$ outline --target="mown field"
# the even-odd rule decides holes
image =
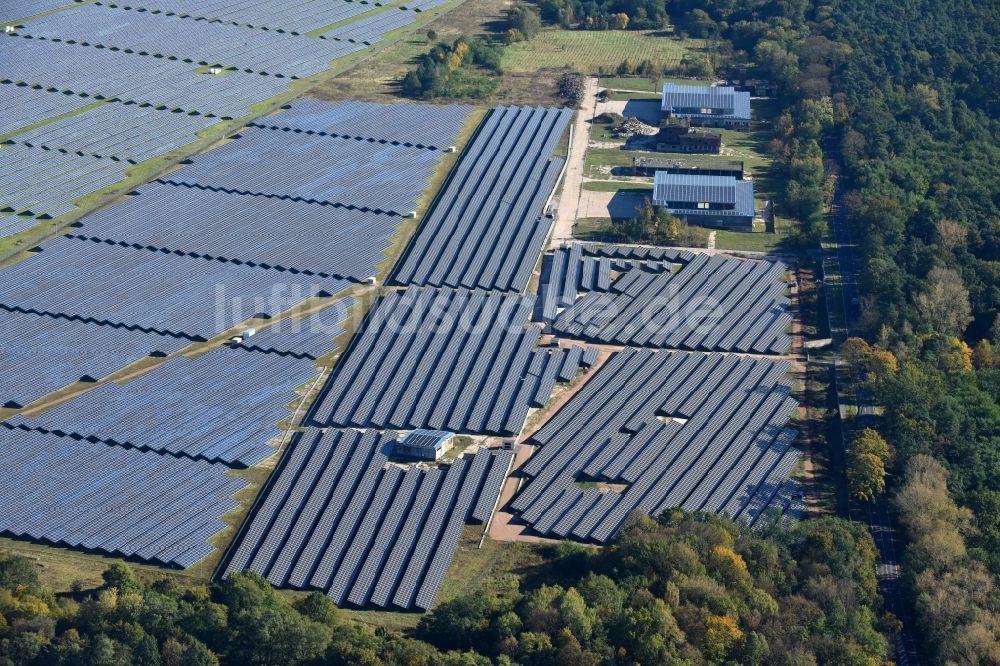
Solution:
[[[569,69],[588,74],[596,74],[613,71],[625,60],[635,63],[649,60],[662,69],[676,70],[685,54],[697,52],[704,45],[702,40],[682,39],[660,32],[619,31],[545,30],[530,41],[512,45],[505,50],[503,65],[505,70],[514,73],[532,72],[541,69]]]

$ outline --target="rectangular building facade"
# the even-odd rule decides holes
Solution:
[[[720,153],[722,146],[722,137],[719,133],[700,131],[692,131],[685,120],[682,125],[672,124],[679,121],[671,121],[671,124],[661,127],[656,139],[656,150],[662,152],[697,153]]]
[[[737,91],[731,87],[723,87],[684,85],[666,83],[663,88],[662,111],[667,118],[685,118],[694,126],[721,127],[744,130],[749,129],[751,117],[750,100],[750,93]]]
[[[740,180],[730,176],[719,176],[676,174],[658,171],[654,177],[653,205],[667,209],[672,215],[694,224],[751,230],[755,211],[753,185],[752,181]]]

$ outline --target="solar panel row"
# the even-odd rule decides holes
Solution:
[[[303,275],[361,280],[375,274],[395,233],[398,218],[377,213],[318,205],[282,199],[254,197],[154,183],[143,187],[120,204],[86,217],[69,235],[82,238],[103,240],[152,249],[166,249],[207,258],[298,273]]]
[[[593,243],[579,242],[583,256],[604,257],[620,259],[666,261],[677,263],[685,263],[691,261],[696,255],[689,251],[666,247]]]
[[[396,434],[392,432],[308,429],[293,445],[269,489],[231,550],[224,574],[253,569],[277,586],[323,589],[339,606],[343,604],[430,608],[467,522],[487,518],[498,501],[501,483],[512,461],[512,452],[481,449],[472,456],[459,457],[446,469],[401,468],[388,462],[387,452]]]
[[[793,321],[784,292],[786,267],[780,262],[744,260],[704,254],[693,259],[676,272],[629,271],[615,281],[607,293],[592,292],[584,295],[560,313],[553,323],[553,329],[561,335],[610,344],[670,348],[749,352],[764,354],[782,354],[791,346],[791,337],[786,331]]]
[[[5,471],[5,481],[0,486],[0,532],[59,545],[66,545],[180,567],[189,567],[213,551],[207,540],[226,526],[219,517],[238,506],[231,496],[247,485],[244,479],[227,476],[225,466],[42,433],[0,426],[0,465]]]
[[[555,185],[562,162],[550,158],[572,114],[570,110],[518,107],[498,107],[490,112],[464,153],[393,275],[393,283],[403,285],[441,286],[520,291],[525,287],[535,266],[551,224],[549,219],[539,218],[545,201]]]
[[[453,432],[489,434],[511,434],[519,432],[531,407],[545,403],[557,378],[570,380],[583,362],[581,351],[536,348],[541,329],[527,322],[534,298],[498,292],[412,288],[402,292],[389,292],[376,304],[328,381],[313,419],[323,425],[410,429],[417,428],[446,429]]]
[[[332,350],[331,340],[340,331],[320,330],[287,331],[277,324],[277,332],[264,329],[244,346],[218,348],[194,358],[179,356],[123,384],[108,382],[33,417],[15,417],[10,422],[34,428],[93,437],[116,444],[244,467],[259,463],[275,452],[267,442],[281,432],[277,424],[289,415],[288,405],[296,400],[294,390],[316,376],[314,354]]]
[[[655,514],[672,507],[726,514],[755,524],[800,456],[790,445],[796,433],[784,427],[797,405],[783,379],[789,368],[788,362],[726,355],[626,349],[616,353],[530,440],[542,447],[521,469],[532,479],[511,504],[537,532],[606,543],[632,512]],[[574,482],[586,480],[625,485],[624,491],[585,492]]]

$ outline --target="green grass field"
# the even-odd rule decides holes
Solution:
[[[589,148],[585,156],[584,163],[584,175],[598,180],[607,180],[611,176],[624,174],[614,173],[624,167],[631,169],[634,157],[648,157],[652,158],[663,157],[664,153],[646,152],[620,149],[616,148]]]
[[[529,41],[511,45],[504,52],[503,67],[510,72],[532,72],[541,69],[558,69],[567,68],[589,74],[598,74],[604,71],[612,71],[626,59],[632,62],[651,61],[662,69],[677,69],[683,56],[702,47],[702,40],[681,39],[652,32],[622,31],[545,30]]]
[[[660,93],[652,92],[635,92],[616,90],[610,90],[608,93],[608,100],[613,101],[650,100],[659,100],[663,97]]]
[[[658,92],[661,88],[661,83],[659,79],[640,77],[601,77],[599,80],[599,86],[609,89],[620,90],[633,90],[649,92]]]
[[[646,182],[610,181],[587,181],[582,184],[582,190],[604,192],[617,192],[621,190],[647,190],[652,193],[652,182]]]

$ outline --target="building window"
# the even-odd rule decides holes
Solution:
[[[701,202],[700,201],[697,205],[698,210],[699,209],[709,209],[709,203]]]

